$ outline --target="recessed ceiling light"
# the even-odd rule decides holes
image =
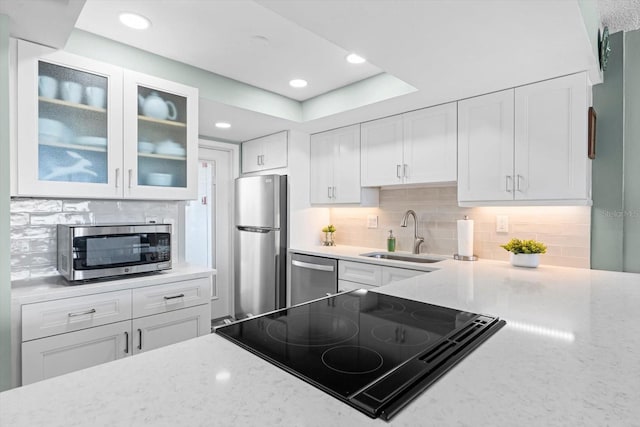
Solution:
[[[349,63],[354,64],[360,64],[366,62],[366,59],[354,53],[350,53],[352,54],[347,55],[346,59]]]
[[[289,82],[290,86],[294,87],[295,88],[302,88],[307,86],[307,81],[302,79],[294,79]]]
[[[126,26],[134,29],[139,30],[147,29],[151,24],[150,20],[145,17],[138,14],[128,12],[120,13],[119,18],[120,22]]]
[[[218,122],[214,124],[217,128],[226,129],[231,127],[232,126],[228,123],[224,122]]]

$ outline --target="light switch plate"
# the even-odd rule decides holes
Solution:
[[[496,232],[501,233],[508,233],[508,229],[509,225],[508,216],[506,215],[497,215],[496,218]]]
[[[367,228],[371,229],[375,229],[378,228],[378,216],[376,215],[368,215],[367,218]]]

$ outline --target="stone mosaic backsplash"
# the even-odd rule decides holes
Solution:
[[[56,228],[57,224],[96,224],[119,223],[144,223],[147,218],[156,217],[161,222],[168,219],[178,225],[179,213],[183,209],[182,202],[87,200],[72,200],[21,198],[11,198],[11,280],[19,280],[46,276],[57,275],[56,264],[57,249],[56,244],[57,233]],[[179,242],[178,229],[174,226],[174,241]]]
[[[486,207],[466,208],[457,206],[457,187],[442,187],[438,188],[386,189],[380,190],[380,205],[376,208],[331,208],[331,221],[336,228],[335,239],[337,244],[370,247],[385,250],[388,232],[391,228],[397,239],[397,251],[411,251],[413,243],[413,220],[409,219],[408,228],[401,228],[400,223],[406,210],[412,209],[416,212],[419,222],[418,233],[426,239],[420,252],[436,254],[451,255],[457,252],[457,221],[467,215],[474,220],[474,253],[484,259],[509,260],[509,253],[499,246],[512,238],[540,240],[547,245],[548,251],[541,258],[541,264],[586,268],[590,268],[590,242],[591,208],[586,206]],[[507,215],[509,219],[509,231],[505,233],[496,233],[496,215]],[[378,215],[378,229],[367,228],[367,215]]]

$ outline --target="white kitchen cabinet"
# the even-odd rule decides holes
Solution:
[[[211,313],[209,305],[203,304],[194,307],[172,311],[165,313],[133,319],[132,323],[133,339],[133,354],[144,352],[189,339],[204,335],[210,332],[211,324]]]
[[[108,64],[19,40],[17,68],[17,139],[13,147],[17,163],[14,190],[17,196],[86,198],[187,199],[196,197],[197,104],[197,89],[133,72]],[[154,90],[162,96],[160,108],[138,113],[139,104],[138,95],[146,97]],[[160,120],[164,105],[170,115]],[[144,114],[156,114],[152,118]]]
[[[395,282],[402,280],[420,275],[425,273],[425,271],[414,270],[401,268],[392,267],[388,267],[384,266],[382,272],[382,286]]]
[[[426,273],[426,271],[384,266],[379,265],[352,261],[338,260],[338,287],[339,291],[358,289],[370,289],[415,276]]]
[[[248,141],[242,143],[241,153],[242,173],[248,173],[271,169],[287,167],[288,131],[281,132]]]
[[[210,333],[211,316],[210,293],[210,278],[199,278],[143,287],[26,304],[21,306],[22,356],[22,385],[26,384],[182,341]]]
[[[183,200],[197,198],[198,114],[198,90],[188,86],[151,76],[127,70],[124,75],[124,149],[123,180],[125,197],[137,199],[160,199]]]
[[[362,124],[361,153],[361,184],[366,187],[389,186],[403,184],[426,184],[456,182],[456,140],[457,136],[456,119],[457,112],[455,102],[434,107],[427,108]]]
[[[310,203],[315,204],[359,204],[365,206],[377,206],[379,199],[379,190],[361,187],[360,182],[360,124],[350,126],[312,135],[310,139]]]
[[[460,206],[518,204],[522,205],[541,204],[590,204],[591,163],[587,156],[587,81],[584,73],[580,73],[465,100],[459,102],[458,157],[458,198]]]
[[[514,106],[513,89],[498,92],[469,99],[458,102],[458,201],[482,200],[503,201],[513,200],[513,164],[514,142]]]
[[[22,384],[26,385],[38,381],[126,357],[132,353],[131,321],[129,320],[58,335],[52,336],[22,343]]]

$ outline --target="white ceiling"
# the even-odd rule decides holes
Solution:
[[[242,141],[284,129],[297,129],[308,132],[316,132],[584,70],[597,70],[597,61],[590,46],[577,0],[286,0],[88,0],[76,23],[79,28],[297,100],[301,117],[315,105],[322,104],[327,112],[312,120],[299,122],[261,113],[265,109],[218,99],[200,99],[200,134],[224,140]],[[348,84],[379,73],[396,77],[418,90],[363,106],[347,98],[355,93]],[[23,29],[38,30],[38,42],[56,46],[41,40],[48,34],[61,34],[72,30],[61,16],[73,16],[73,9],[83,0],[48,0],[63,10],[56,13],[32,6],[31,15],[41,15],[23,22]],[[153,21],[151,29],[143,32],[126,29],[117,22],[117,13],[124,9],[144,14]],[[0,11],[37,4],[47,0],[2,0]],[[370,63],[358,66],[348,65],[343,58],[352,50],[366,57]],[[309,80],[309,87],[298,92],[287,85],[294,76]],[[212,125],[219,120],[232,122],[232,129],[221,130]],[[268,44],[254,40],[256,35],[268,37]],[[11,30],[14,37],[32,39],[23,34]],[[320,95],[332,90],[331,96]],[[335,106],[334,114],[327,107]]]
[[[603,25],[608,26],[611,33],[622,31],[630,31],[640,29],[640,0],[598,0],[598,5]]]
[[[87,0],[76,23],[77,28],[133,46],[298,100],[304,100],[380,73],[380,69],[368,63],[356,65],[350,64],[345,60],[348,51],[324,39],[254,2],[247,0],[217,0],[213,1],[193,0]],[[118,14],[125,11],[138,13],[150,19],[152,24],[148,30],[140,31],[123,27],[118,21]],[[294,89],[287,83],[294,78],[303,78],[309,83],[306,88]]]

